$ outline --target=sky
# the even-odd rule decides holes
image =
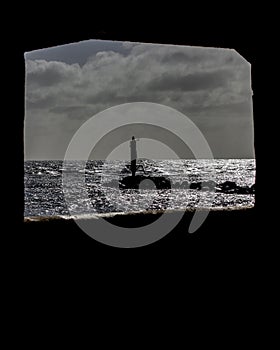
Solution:
[[[233,49],[208,48],[95,40],[89,40],[83,42],[43,49],[25,53],[26,74],[25,97],[25,159],[63,159],[69,143],[78,129],[94,115],[114,106],[135,102],[150,102],[170,107],[190,118],[201,131],[209,145],[215,158],[254,158],[253,135],[253,114],[250,64],[237,52]],[[145,157],[146,153],[155,158],[173,158],[175,154],[157,140],[141,140],[139,144],[140,150],[139,156]],[[128,156],[128,145],[124,144],[113,151],[115,159]],[[151,113],[151,124],[153,121],[153,114]]]

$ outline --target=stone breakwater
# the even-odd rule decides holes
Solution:
[[[222,193],[229,194],[255,194],[255,183],[251,186],[238,186],[235,182],[231,181],[226,181],[221,183],[217,183],[213,180],[202,182],[190,182],[186,181],[180,182],[176,182],[172,183],[168,177],[158,176],[148,176],[138,175],[134,177],[128,176],[118,180],[113,180],[103,185],[110,187],[119,187],[119,189],[126,189],[130,188],[137,189],[171,189],[169,188],[178,189],[205,190],[209,190]]]

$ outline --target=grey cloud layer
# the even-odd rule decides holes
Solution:
[[[69,139],[74,130],[94,114],[117,104],[129,102],[147,101],[164,104],[174,108],[186,114],[195,121],[199,118],[202,130],[207,133],[206,126],[211,118],[213,126],[227,122],[238,115],[248,120],[252,120],[251,109],[250,65],[233,50],[211,49],[156,45],[146,45],[123,43],[124,51],[101,51],[88,58],[83,65],[41,59],[37,60],[26,59],[26,72],[27,76],[26,93],[26,128],[27,134],[36,137],[36,126],[45,127],[47,132],[60,129],[62,123],[66,124],[70,134],[64,139]],[[61,146],[61,152],[66,148]],[[206,124],[201,123],[204,118]],[[32,149],[26,151],[32,153]]]
[[[129,102],[139,98],[164,102],[169,97],[165,92],[158,96],[159,92],[174,91],[178,94],[172,94],[172,101],[178,101],[185,98],[181,92],[196,91],[198,96],[202,90],[212,90],[221,87],[225,88],[220,93],[220,98],[230,92],[241,97],[242,90],[250,90],[248,79],[244,79],[244,75],[240,76],[240,71],[248,71],[249,67],[240,60],[235,52],[226,50],[214,50],[192,49],[190,54],[187,50],[175,48],[175,52],[170,53],[172,47],[150,45],[144,51],[145,45],[134,46],[129,56],[125,56],[113,51],[100,52],[90,58],[86,64],[81,67],[77,64],[70,65],[62,62],[50,62],[42,60],[34,61],[27,60],[27,100],[31,107],[48,107],[52,109],[58,106],[81,104],[99,105],[101,109],[116,103]],[[188,107],[193,106],[190,98],[184,106]],[[50,102],[49,106],[46,105],[46,99]],[[226,86],[230,84],[235,83],[235,86]],[[174,57],[177,63],[174,66]]]
[[[175,76],[172,74],[167,73],[156,79],[152,80],[148,86],[149,89],[152,90],[156,89],[160,91],[178,90],[181,91],[197,91],[201,90],[214,89],[220,87],[225,87],[233,75],[232,71],[228,70],[221,69],[213,72],[199,72],[191,74],[184,76]]]

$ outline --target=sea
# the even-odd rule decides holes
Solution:
[[[138,163],[144,166],[146,174],[153,176],[163,176],[169,179],[174,186],[166,190],[153,188],[127,189],[121,189],[115,185],[121,178],[130,175],[129,162],[124,160],[117,160],[69,161],[65,162],[57,160],[36,161],[28,160],[24,163],[24,217],[45,216],[66,216],[73,215],[114,213],[119,212],[123,213],[135,211],[170,209],[204,208],[219,209],[223,208],[236,209],[244,207],[253,207],[255,202],[255,194],[243,194],[215,192],[206,190],[202,191],[188,188],[179,188],[184,181],[191,183],[196,182],[213,180],[217,183],[228,181],[234,182],[239,186],[252,186],[255,182],[255,174],[256,170],[255,159],[193,159],[187,160],[183,159],[161,160],[140,159]],[[81,175],[84,179],[84,191],[79,191]],[[67,175],[67,183],[63,183],[63,173]],[[68,201],[65,200],[65,190],[68,194]],[[87,193],[86,201],[82,194]],[[138,173],[140,174],[144,171],[140,169]]]

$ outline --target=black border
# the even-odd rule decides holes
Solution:
[[[154,264],[156,258],[159,269],[170,269],[169,262],[173,267],[207,263],[219,265],[219,261],[227,262],[231,266],[241,266],[241,262],[246,262],[252,259],[252,252],[257,240],[258,212],[260,205],[258,185],[257,181],[256,207],[248,222],[244,220],[237,232],[235,226],[224,231],[218,228],[227,223],[216,222],[217,230],[207,231],[207,222],[201,233],[190,237],[186,235],[174,235],[170,234],[154,244],[146,247],[134,249],[119,249],[106,246],[92,240],[78,229],[71,232],[30,232],[22,222],[23,204],[23,135],[24,89],[24,52],[88,39],[120,40],[143,42],[214,47],[234,48],[251,63],[252,67],[255,138],[255,147],[257,163],[257,175],[259,179],[258,164],[260,155],[257,144],[259,137],[259,117],[262,111],[259,95],[260,48],[256,43],[258,37],[256,33],[252,35],[252,27],[227,30],[230,26],[223,27],[223,25],[214,28],[192,31],[188,30],[189,26],[170,29],[170,27],[159,26],[154,25],[153,29],[141,27],[133,30],[131,26],[121,29],[117,26],[112,29],[102,27],[91,29],[77,30],[77,27],[66,26],[62,23],[57,26],[49,22],[45,27],[38,19],[30,25],[25,25],[13,42],[15,65],[12,80],[14,94],[12,99],[18,102],[13,104],[16,120],[12,127],[15,141],[12,156],[16,169],[13,190],[12,203],[17,203],[13,219],[18,224],[17,231],[21,249],[25,251],[25,256],[30,262],[37,261],[46,266],[57,264],[67,261],[68,264],[93,264],[111,266],[112,261],[117,261],[117,267],[124,269],[128,268],[127,262],[134,264],[138,271],[143,267],[148,268],[149,264]],[[34,28],[39,28],[37,34]]]

